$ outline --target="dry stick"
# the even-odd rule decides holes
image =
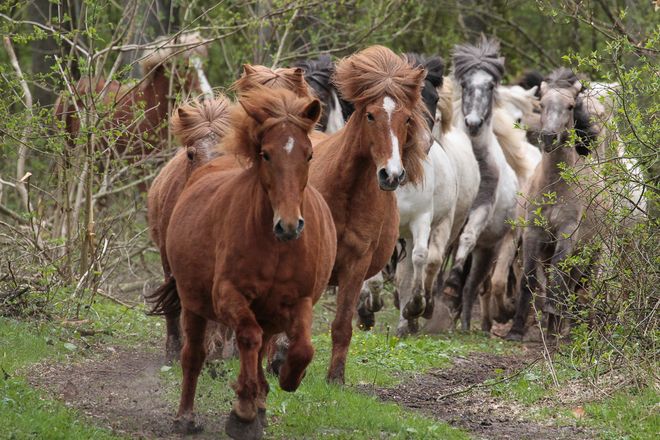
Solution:
[[[467,393],[473,389],[490,387],[510,380],[518,376],[527,370],[538,362],[543,356],[537,356],[537,358],[522,369],[510,376],[501,379],[495,382],[487,384],[474,384],[462,390],[442,395],[436,398],[436,402],[450,397]]]
[[[291,18],[285,27],[285,31],[280,41],[280,44],[272,65],[272,69],[276,68],[284,47],[291,28],[293,27],[293,24],[298,16],[300,9],[301,8],[297,8],[294,12]]]
[[[30,124],[27,124],[22,135],[18,154],[17,167],[17,181],[16,188],[19,193],[22,202],[25,208],[29,211],[27,190],[24,183],[21,180],[25,174],[25,166],[27,155],[27,146],[26,142],[30,131]],[[32,96],[25,80],[9,37],[4,37],[4,45],[23,91],[24,92],[25,106],[30,116],[32,116]]]

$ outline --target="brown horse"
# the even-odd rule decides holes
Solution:
[[[222,150],[246,161],[247,169],[237,168],[233,157],[220,157],[193,174],[175,207],[168,230],[167,253],[180,298],[186,342],[182,351],[183,389],[175,426],[186,431],[194,429],[193,403],[198,379],[206,354],[204,347],[205,332],[208,319],[220,322],[234,329],[241,360],[238,382],[235,387],[237,398],[226,426],[227,433],[234,438],[260,438],[265,420],[266,398],[269,388],[261,363],[271,336],[284,330],[292,341],[287,360],[281,371],[280,387],[288,391],[296,390],[315,351],[310,341],[313,305],[320,297],[330,277],[336,251],[336,233],[328,207],[319,193],[307,184],[312,148],[308,136],[321,114],[320,101],[301,98],[286,90],[271,90],[258,86],[244,94],[231,113],[231,130],[223,139]],[[227,162],[227,169],[221,172],[223,162]]]
[[[329,380],[341,383],[345,382],[345,363],[352,335],[352,319],[363,281],[377,274],[387,263],[393,252],[399,233],[399,216],[394,190],[404,182],[415,185],[420,182],[422,174],[422,161],[425,156],[420,139],[426,129],[424,111],[421,101],[421,91],[426,72],[384,47],[374,46],[345,59],[337,65],[333,79],[343,99],[355,105],[356,110],[343,129],[316,145],[314,149],[315,159],[310,168],[310,184],[322,194],[330,208],[337,231],[338,249],[330,284],[338,286],[337,313],[332,325],[333,350],[328,375]]]
[[[224,96],[201,103],[185,105],[174,111],[171,123],[172,132],[184,149],[169,162],[158,175],[149,191],[148,198],[148,213],[150,233],[160,252],[167,289],[176,289],[176,283],[172,277],[166,253],[166,233],[172,211],[185,185],[193,171],[209,162],[222,153],[215,148],[228,128],[229,101]],[[260,84],[272,89],[284,88],[292,91],[300,97],[313,99],[303,78],[303,71],[299,69],[280,69],[272,70],[263,66],[252,66],[246,64],[241,78],[231,87],[241,94]],[[166,314],[166,355],[168,359],[178,359],[183,345],[180,324],[180,310],[173,310]],[[216,351],[214,331],[209,328],[209,352]],[[226,338],[221,336],[223,348],[223,358],[230,353],[226,349]],[[151,298],[158,297],[161,292],[157,291]],[[241,166],[236,161],[235,166]],[[226,160],[223,166],[227,166]]]
[[[175,56],[177,49],[172,44],[194,44],[200,40],[196,33],[174,39],[170,45],[164,37],[153,44],[162,44],[162,47],[144,54],[140,64],[145,78],[137,87],[123,86],[116,80],[107,85],[107,90],[101,103],[93,96],[85,99],[85,95],[101,93],[106,84],[105,79],[100,78],[94,88],[89,79],[85,78],[76,85],[75,104],[60,97],[55,105],[55,113],[58,120],[64,121],[69,146],[73,147],[84,116],[76,111],[76,106],[80,112],[97,112],[94,118],[100,117],[106,119],[100,124],[104,132],[117,131],[121,133],[115,142],[107,138],[100,138],[100,149],[105,151],[110,144],[114,147],[108,153],[114,158],[128,158],[141,159],[155,150],[161,150],[168,140],[167,119],[176,95],[180,92],[187,93],[200,89],[198,75],[198,71],[187,62],[183,63],[181,69],[172,69],[172,63],[179,59],[187,59],[195,55],[207,57],[206,46],[198,46]],[[173,71],[178,77],[173,83],[175,88],[170,91],[170,78],[168,74]],[[86,104],[92,107],[85,109]]]
[[[171,281],[172,275],[166,252],[166,233],[174,207],[193,171],[206,164],[218,155],[216,147],[229,128],[229,112],[231,104],[227,98],[221,96],[201,103],[192,101],[174,110],[170,123],[172,133],[183,147],[165,166],[154,181],[149,191],[147,200],[149,228],[151,237],[159,249],[166,284]],[[179,358],[182,346],[180,323],[180,310],[166,314],[166,354],[169,359]]]

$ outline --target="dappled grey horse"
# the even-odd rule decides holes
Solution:
[[[470,138],[481,176],[481,181],[476,198],[470,210],[467,222],[461,235],[450,274],[444,285],[443,290],[456,311],[462,309],[461,328],[470,329],[471,310],[480,286],[491,270],[510,227],[507,221],[515,218],[515,200],[518,183],[517,175],[508,164],[493,130],[493,110],[497,95],[496,89],[504,74],[504,59],[499,56],[499,44],[496,40],[483,38],[477,46],[466,44],[457,46],[453,53],[454,74],[459,85],[454,92],[460,94],[460,111],[456,112],[456,125],[467,133]],[[468,273],[464,273],[466,260],[472,253],[472,263]],[[482,330],[489,330],[490,322],[482,322]]]

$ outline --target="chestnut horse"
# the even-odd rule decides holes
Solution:
[[[167,259],[166,250],[166,233],[172,211],[186,183],[194,170],[206,164],[222,153],[215,148],[228,128],[229,101],[222,96],[199,104],[187,104],[174,111],[171,124],[172,133],[184,148],[162,169],[148,193],[148,216],[151,237],[159,248],[167,290],[176,288]],[[312,98],[308,91],[301,69],[280,69],[272,70],[263,66],[252,66],[245,64],[243,76],[231,86],[240,93],[247,91],[256,85],[264,85],[270,89],[283,88],[293,91],[300,97]],[[169,360],[179,358],[182,345],[179,309],[165,315],[166,319],[166,355]],[[214,331],[209,331],[209,352],[215,351]],[[224,350],[226,338],[221,337]],[[161,292],[156,292],[151,298],[157,297]],[[223,358],[230,353],[223,350]]]
[[[332,324],[332,355],[328,375],[330,381],[344,383],[346,359],[352,335],[352,319],[363,281],[375,275],[385,266],[392,255],[399,233],[399,215],[394,191],[405,179],[411,185],[421,184],[425,154],[422,146],[426,128],[424,112],[421,102],[421,91],[426,72],[382,46],[373,46],[338,63],[333,78],[342,98],[355,105],[355,111],[343,129],[317,144],[314,149],[315,159],[310,168],[310,183],[323,195],[331,210],[337,231],[338,249],[330,283],[338,287],[336,316]]]
[[[180,298],[186,340],[181,356],[183,372],[183,389],[175,426],[185,431],[194,430],[193,406],[197,383],[206,354],[204,347],[207,320],[218,321],[234,330],[241,360],[240,372],[235,389],[238,399],[234,404],[226,426],[227,434],[234,438],[261,438],[265,422],[266,399],[269,388],[261,363],[271,336],[284,331],[292,341],[286,362],[280,372],[280,387],[287,391],[296,391],[314,354],[311,342],[312,306],[320,297],[330,277],[336,252],[336,233],[328,207],[319,193],[307,183],[312,152],[309,136],[321,113],[320,101],[301,98],[286,90],[272,90],[257,86],[242,95],[240,102],[231,112],[231,131],[223,138],[222,150],[245,161],[247,168],[236,167],[234,157],[220,157],[194,173],[176,204],[168,230],[167,253]],[[159,299],[161,304],[168,299],[166,294]]]
[[[144,78],[138,86],[121,86],[119,82],[114,80],[109,84],[101,77],[93,88],[88,78],[82,79],[76,86],[75,104],[60,97],[55,105],[56,118],[64,122],[70,148],[74,146],[74,140],[81,126],[80,119],[85,117],[76,111],[76,106],[81,113],[92,111],[92,108],[84,108],[86,101],[94,100],[91,104],[99,114],[93,116],[106,119],[102,124],[104,132],[117,131],[121,133],[117,139],[101,138],[100,144],[103,151],[112,146],[108,152],[114,160],[131,157],[140,160],[155,150],[162,150],[168,139],[167,119],[176,95],[181,92],[186,93],[200,89],[199,75],[203,72],[185,62],[182,69],[174,69],[174,73],[181,77],[173,82],[174,89],[170,90],[170,74],[172,63],[179,59],[188,59],[195,56],[207,57],[206,47],[202,45],[175,55],[177,49],[172,45],[191,44],[199,43],[199,34],[191,34],[176,38],[169,45],[165,36],[153,43],[161,47],[144,54],[140,63]],[[101,93],[104,87],[108,87],[101,103],[95,101],[96,97],[85,99],[85,95]],[[104,116],[104,111],[101,107],[105,107],[109,116]]]

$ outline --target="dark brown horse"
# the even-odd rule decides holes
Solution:
[[[193,405],[197,382],[206,354],[204,343],[207,320],[220,322],[234,329],[241,360],[240,372],[235,389],[238,399],[234,404],[226,428],[229,435],[235,438],[260,438],[265,420],[266,398],[269,388],[261,363],[271,336],[284,331],[292,341],[287,360],[280,373],[280,387],[288,391],[296,390],[314,353],[311,341],[312,306],[320,297],[330,277],[336,251],[336,233],[328,207],[319,193],[307,184],[312,148],[308,136],[321,114],[320,101],[301,98],[286,90],[271,90],[258,86],[244,93],[231,115],[231,131],[223,138],[222,151],[244,160],[248,168],[235,167],[234,157],[220,157],[193,174],[175,207],[168,230],[167,253],[180,298],[186,342],[182,351],[183,391],[175,425],[186,431],[193,429]],[[227,162],[227,170],[221,171],[223,162]]]
[[[352,319],[363,281],[375,275],[385,266],[392,255],[399,233],[399,215],[394,191],[404,180],[412,184],[419,184],[422,173],[422,161],[425,156],[420,139],[426,128],[420,94],[426,71],[417,68],[385,47],[373,46],[338,63],[333,79],[343,99],[355,105],[355,111],[344,128],[314,147],[315,158],[310,169],[310,184],[320,191],[330,208],[337,231],[338,249],[330,284],[338,286],[337,313],[332,325],[333,348],[327,379],[344,384],[346,359],[352,335]]]
[[[187,59],[195,55],[207,57],[206,46],[199,46],[174,56],[178,49],[164,39],[155,41],[162,47],[144,54],[140,64],[145,78],[138,86],[121,86],[119,82],[113,81],[107,85],[106,93],[100,102],[93,96],[85,97],[91,94],[100,94],[106,85],[105,79],[100,78],[96,84],[90,84],[89,78],[85,78],[76,85],[75,96],[66,100],[60,97],[54,106],[57,119],[64,122],[70,148],[74,146],[74,141],[81,127],[81,119],[85,117],[85,112],[90,112],[93,118],[90,124],[95,124],[98,117],[105,119],[99,124],[104,132],[120,132],[116,139],[101,137],[97,148],[104,151],[110,146],[114,147],[106,152],[113,158],[128,158],[141,159],[155,150],[160,150],[165,146],[168,139],[167,120],[177,94],[181,92],[186,93],[199,90],[198,70],[188,63]],[[193,44],[198,42],[198,36],[194,34],[173,39],[173,44]],[[172,69],[172,63],[181,59],[187,60],[181,64],[181,68]],[[170,90],[170,71],[177,75],[173,83],[173,90]],[[75,97],[76,103],[71,102]]]

